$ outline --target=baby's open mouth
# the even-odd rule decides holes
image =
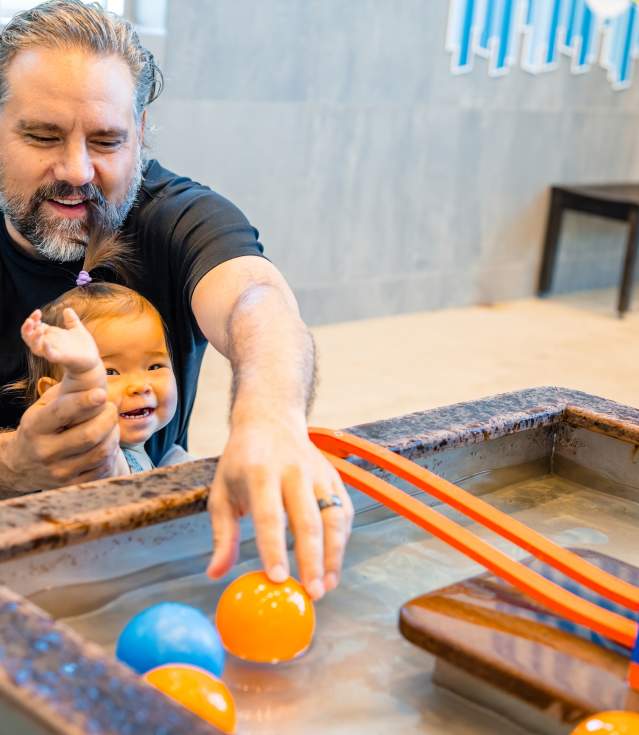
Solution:
[[[132,420],[138,419],[145,418],[151,415],[154,411],[154,409],[149,407],[136,409],[120,413],[120,416],[125,419]]]

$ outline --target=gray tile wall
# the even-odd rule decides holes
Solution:
[[[445,0],[169,0],[168,37],[163,54],[167,88],[152,110],[155,154],[168,166],[203,182],[235,201],[259,229],[268,254],[290,279],[308,322],[319,323],[529,296],[534,293],[550,184],[556,182],[596,182],[638,178],[639,79],[631,90],[614,93],[599,66],[586,75],[571,75],[567,58],[557,71],[535,77],[517,69],[501,79],[488,78],[483,59],[471,75],[452,77],[444,45],[448,6]],[[625,231],[622,225],[575,214],[566,219],[556,281],[557,291],[615,285],[620,270]]]

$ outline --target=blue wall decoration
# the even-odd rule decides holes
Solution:
[[[571,70],[575,73],[587,72],[596,61],[606,70],[613,89],[619,90],[629,87],[632,81],[633,61],[639,54],[639,5],[633,0],[450,0],[450,7],[446,46],[452,57],[451,71],[456,74],[472,72],[475,56],[487,58],[491,77],[506,74],[517,62],[526,71],[536,74],[554,69],[558,66],[561,54],[571,57]]]

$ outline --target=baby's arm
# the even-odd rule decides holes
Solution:
[[[90,333],[84,326],[72,308],[65,308],[63,314],[63,328],[46,324],[42,320],[41,310],[34,311],[24,322],[21,330],[22,338],[34,355],[45,358],[50,364],[57,364],[62,370],[62,379],[54,388],[60,393],[70,393],[88,391],[98,388],[106,390],[106,372],[95,341]],[[130,474],[130,469],[120,448],[112,470],[112,477]]]
[[[63,313],[64,329],[43,323],[41,311],[36,309],[24,323],[21,332],[23,339],[33,354],[46,359],[49,363],[58,365],[62,368],[63,376],[59,390],[63,393],[86,391],[96,388],[106,389],[106,372],[94,340],[72,308],[66,308]]]
[[[24,323],[21,331],[23,339],[33,354],[44,358],[50,363],[59,365],[63,371],[63,377],[56,389],[63,393],[91,390],[97,388],[106,389],[106,372],[95,342],[90,332],[86,329],[73,309],[67,307],[63,313],[64,329],[43,323],[41,310],[34,311]],[[120,449],[114,465],[112,476],[129,475],[131,471],[121,449]]]

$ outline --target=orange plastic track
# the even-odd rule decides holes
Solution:
[[[579,582],[593,589],[602,595],[634,610],[639,609],[639,589],[603,571],[453,484],[389,450],[344,432],[313,428],[308,431],[312,440],[335,467],[344,481],[436,536],[534,599],[551,611],[574,622],[587,627],[631,649],[637,637],[637,623],[571,593],[504,554],[466,529],[404,492],[343,458],[350,455],[356,455],[397,475],[509,540]]]

